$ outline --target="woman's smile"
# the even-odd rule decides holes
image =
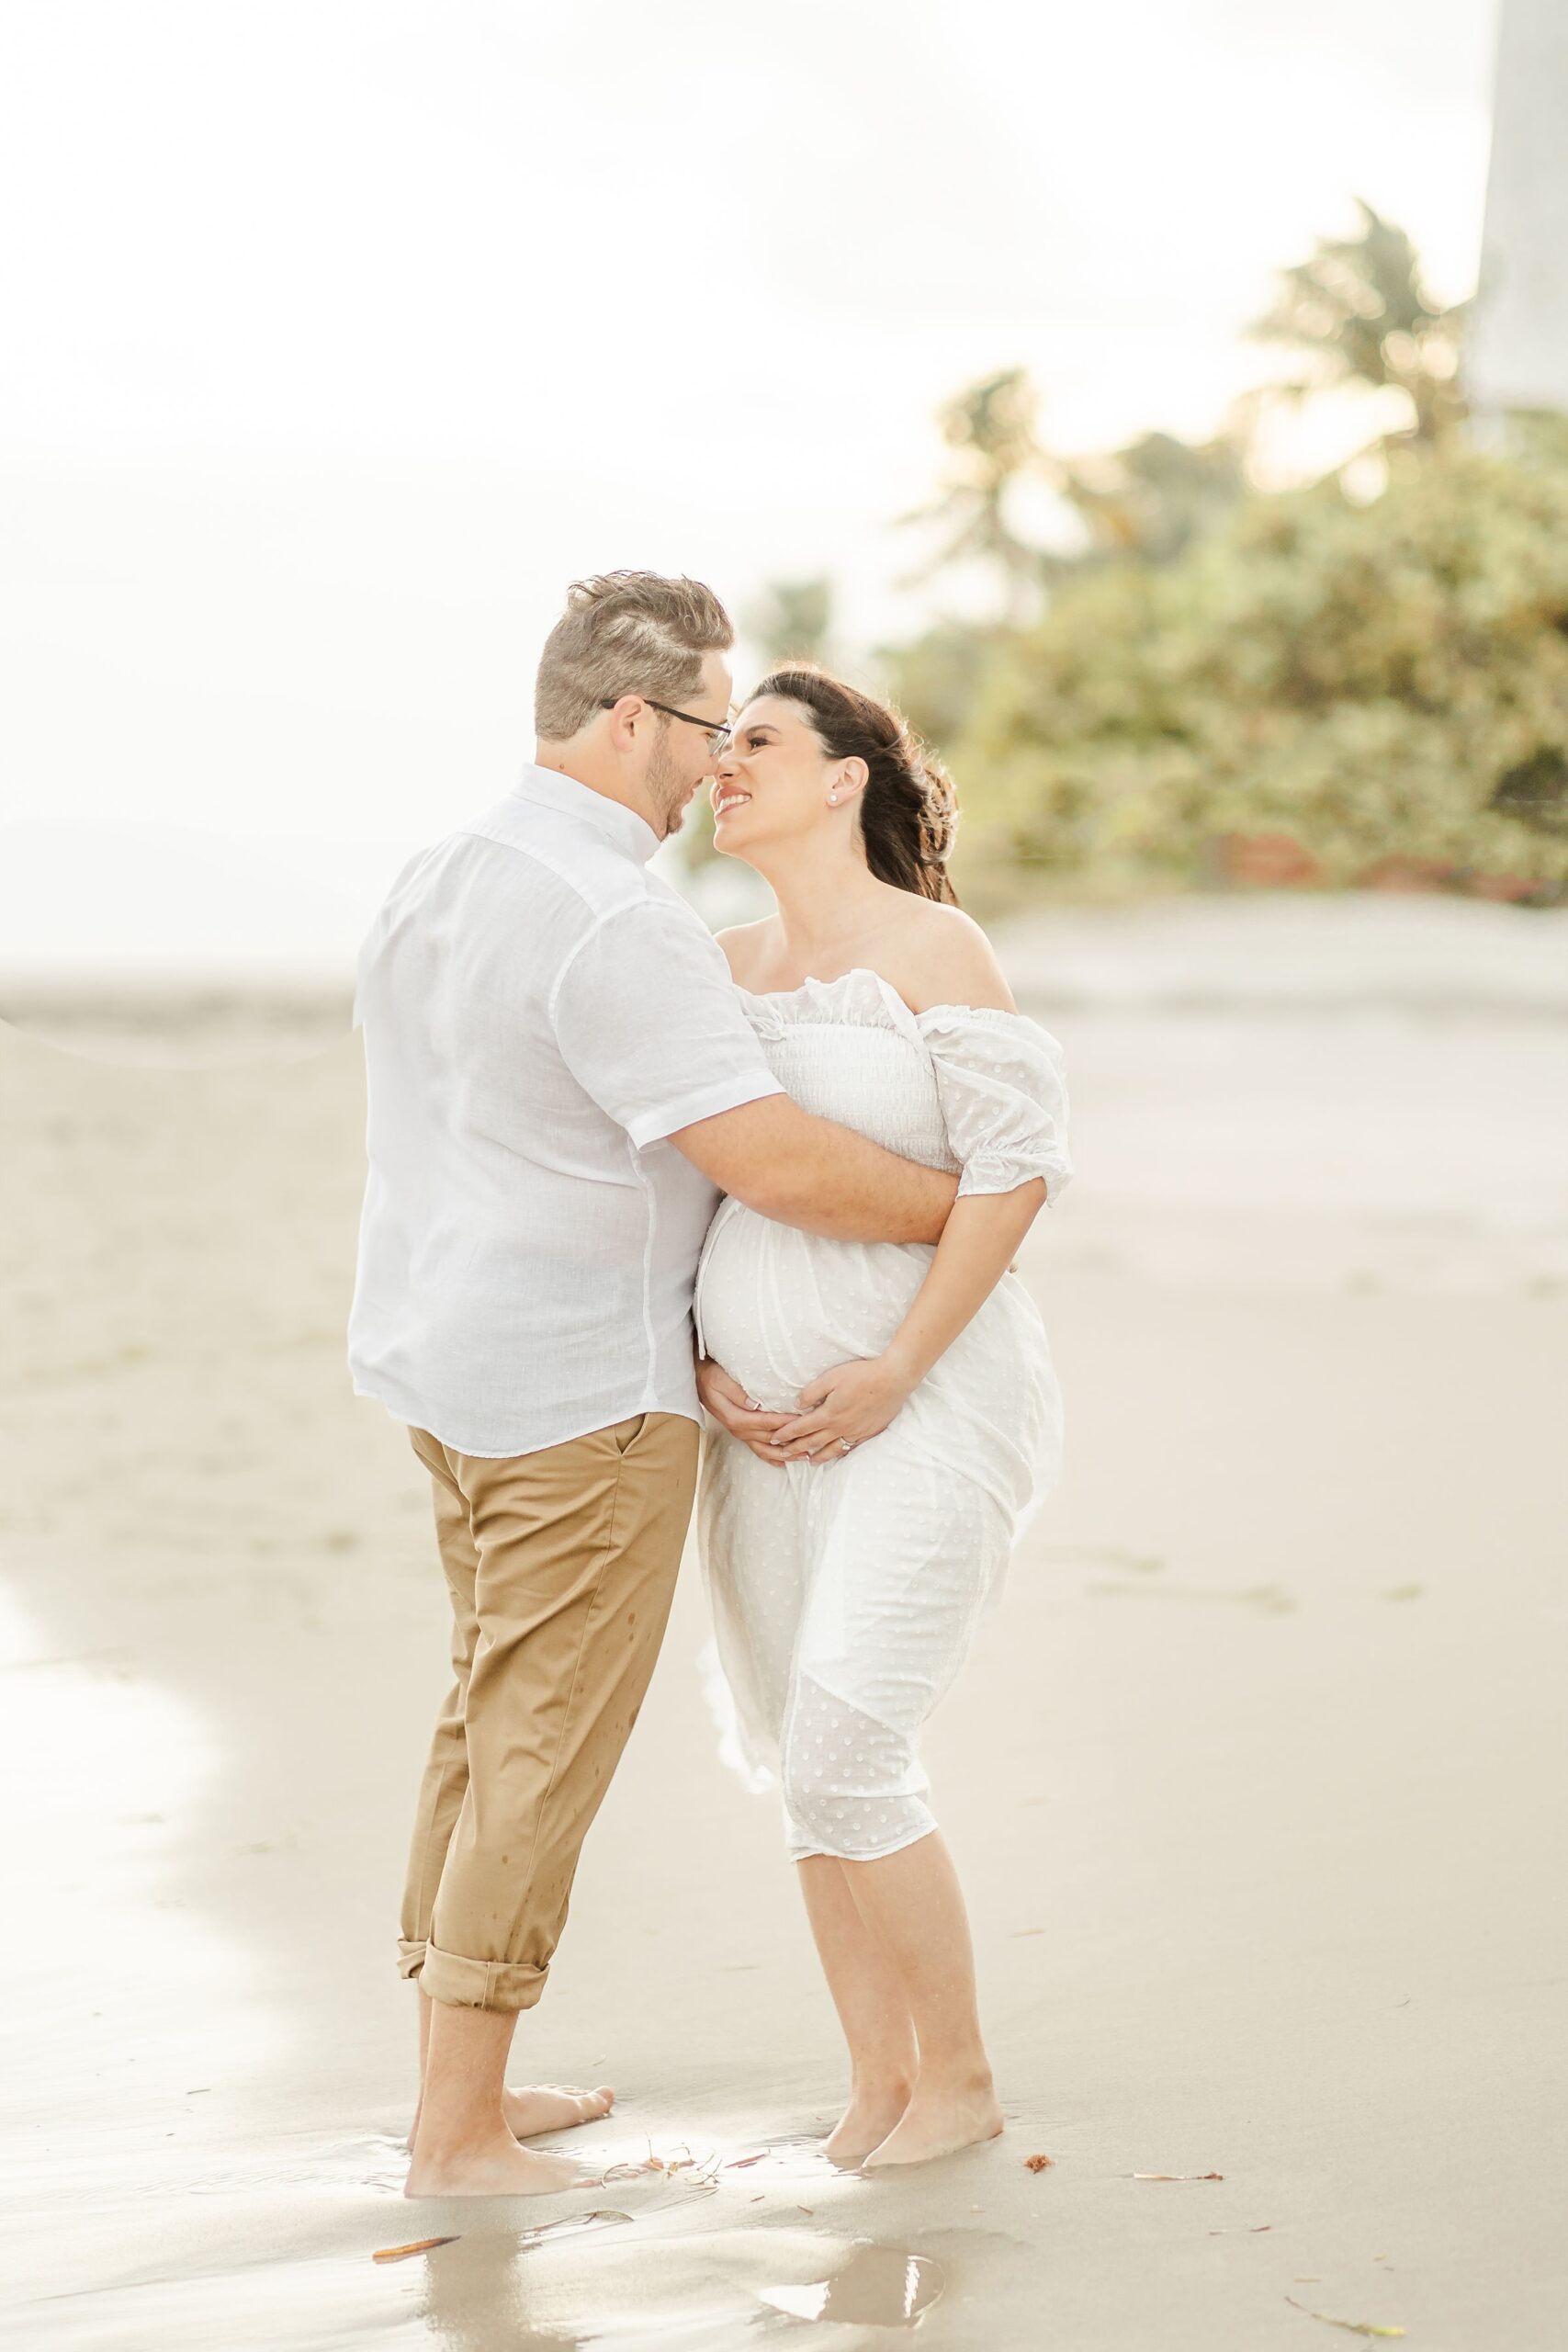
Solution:
[[[716,822],[730,809],[748,801],[751,796],[736,786],[728,784],[715,788],[712,799]]]

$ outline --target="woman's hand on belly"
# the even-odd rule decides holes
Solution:
[[[699,1358],[695,1369],[697,1389],[704,1407],[727,1432],[747,1445],[761,1459],[781,1466],[784,1459],[773,1442],[778,1429],[795,1418],[791,1414],[753,1409],[743,1387],[712,1359]]]
[[[887,1428],[917,1384],[889,1356],[877,1356],[840,1363],[806,1385],[798,1393],[802,1412],[775,1430],[771,1441],[777,1453],[771,1458],[818,1460],[830,1463]]]

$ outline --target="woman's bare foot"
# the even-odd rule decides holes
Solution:
[[[855,2168],[891,2134],[908,2104],[912,2088],[908,2080],[852,2087],[850,2102],[842,2117],[824,2143],[824,2152],[836,2165]]]
[[[507,2129],[484,2138],[446,2148],[416,2149],[403,2190],[404,2197],[543,2195],[596,2183],[600,2176],[572,2159],[540,2154],[522,2147]]]
[[[539,2086],[502,2092],[502,2116],[510,2131],[518,2141],[599,2120],[609,2113],[615,2103],[615,2092],[604,2085],[591,2091],[559,2086]]]
[[[889,2133],[864,2159],[865,2170],[919,2163],[954,2153],[963,2147],[998,2136],[1003,2129],[1003,2115],[988,2075],[956,2083],[938,2084],[920,2077],[900,2119]]]

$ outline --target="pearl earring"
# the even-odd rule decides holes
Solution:
[[[838,795],[836,790],[830,790],[829,797],[829,804],[836,804],[838,799]]]

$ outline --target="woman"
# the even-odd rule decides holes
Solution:
[[[702,1254],[696,1302],[702,1396],[711,1417],[699,1490],[699,1531],[720,1652],[748,1754],[781,1778],[790,1849],[852,2060],[851,2100],[826,2145],[837,2163],[882,2166],[919,2161],[998,2133],[1003,2124],[978,2025],[968,1926],[953,1865],[929,1808],[916,1745],[921,1724],[957,1671],[985,1602],[995,1595],[1022,1511],[1053,1480],[1059,1446],[1059,1403],[1040,1315],[1009,1267],[1039,1207],[1069,1179],[1060,1049],[1015,1007],[984,933],[957,908],[943,865],[953,826],[953,787],[893,713],[814,668],[794,665],[768,676],[739,718],[712,784],[717,849],[752,865],[773,887],[778,912],[720,938],[775,1074],[800,1102],[917,1161],[964,1170],[954,1208],[940,1246],[834,1242],[766,1220],[732,1198],[720,1204]]]

